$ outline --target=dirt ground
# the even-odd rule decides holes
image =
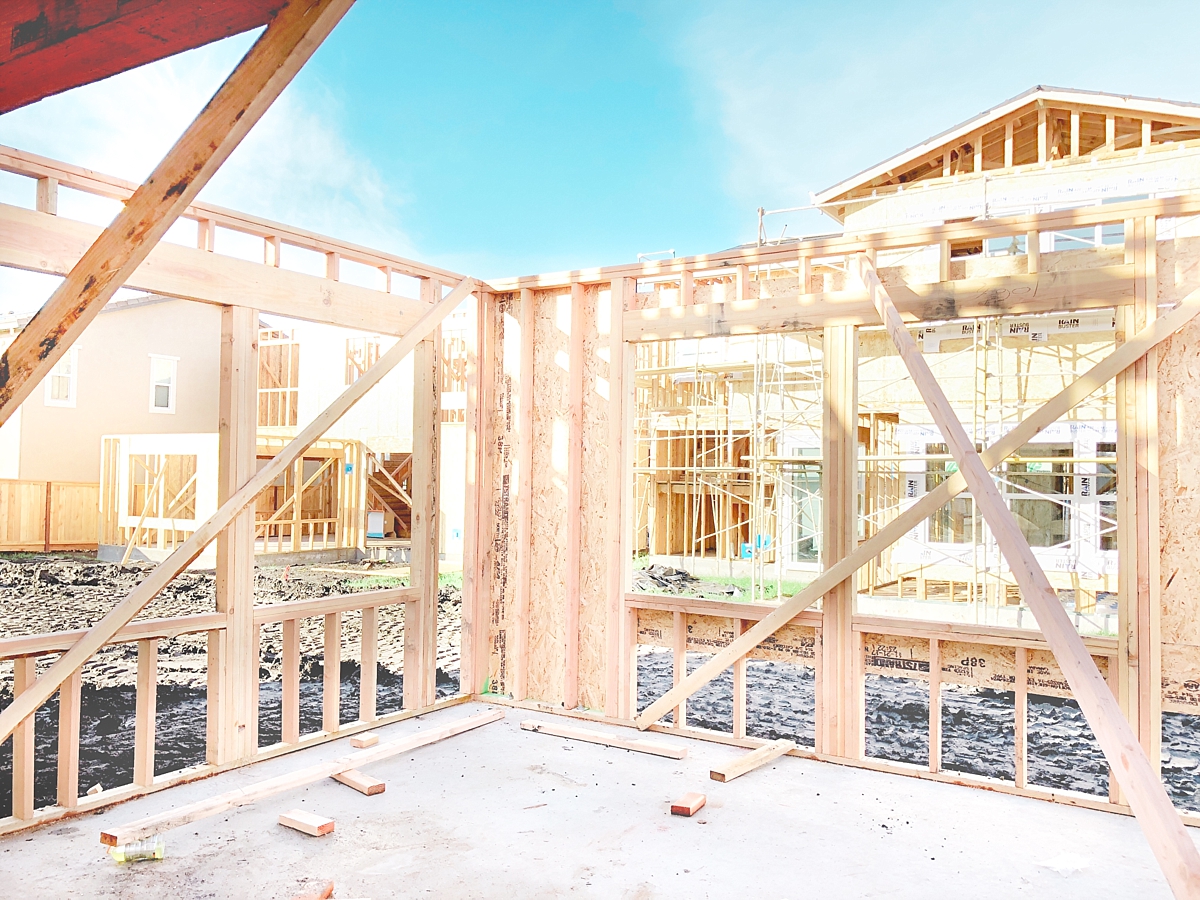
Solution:
[[[139,563],[123,566],[82,556],[39,555],[7,555],[0,560],[0,636],[28,635],[84,628],[98,620],[150,572],[153,564]],[[255,571],[255,603],[272,604],[407,585],[408,567],[379,564],[342,563],[313,566],[263,567]],[[212,572],[184,572],[175,579],[140,615],[138,619],[181,616],[215,610],[214,576]],[[206,677],[206,635],[197,634],[159,643],[159,686],[204,687]],[[445,672],[458,671],[461,593],[455,581],[446,582],[439,593],[438,666]],[[96,687],[133,685],[136,672],[136,644],[106,647],[83,670],[84,683]],[[381,607],[379,615],[379,663],[395,674],[402,671],[404,606]],[[263,680],[279,680],[282,655],[282,627],[277,624],[261,629]],[[301,635],[302,665],[306,671],[319,664],[323,651],[323,627],[319,618],[302,620]],[[357,612],[344,615],[343,659],[358,659],[361,617]],[[11,691],[12,666],[0,666],[0,690]]]

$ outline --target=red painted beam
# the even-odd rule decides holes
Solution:
[[[46,97],[162,58],[265,25],[288,0],[3,0],[0,4],[0,114]]]

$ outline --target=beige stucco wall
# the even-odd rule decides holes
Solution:
[[[217,430],[221,314],[218,306],[179,300],[164,300],[107,310],[96,318],[78,342],[78,375],[76,404],[73,408],[46,406],[44,385],[39,385],[21,407],[19,425],[19,461],[13,476],[21,479],[95,482],[99,481],[101,437],[105,434],[212,432]],[[150,354],[179,357],[175,413],[150,413]],[[12,438],[0,433],[0,446]]]

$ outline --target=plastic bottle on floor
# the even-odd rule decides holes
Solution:
[[[117,863],[129,863],[144,860],[162,860],[165,855],[165,842],[160,834],[146,839],[110,848],[109,853]]]

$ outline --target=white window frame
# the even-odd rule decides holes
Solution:
[[[48,407],[75,408],[77,404],[77,392],[79,375],[78,360],[79,345],[73,345],[45,378],[44,386],[44,405]],[[68,385],[68,396],[65,400],[52,398],[52,388],[55,371],[63,360],[68,360],[70,367],[70,372]]]
[[[153,414],[172,414],[176,413],[178,385],[178,365],[179,357],[149,353],[150,364],[149,373],[149,412]],[[164,408],[155,405],[155,392],[156,384],[154,376],[155,362],[160,360],[170,363],[171,377],[169,399],[169,405]]]

